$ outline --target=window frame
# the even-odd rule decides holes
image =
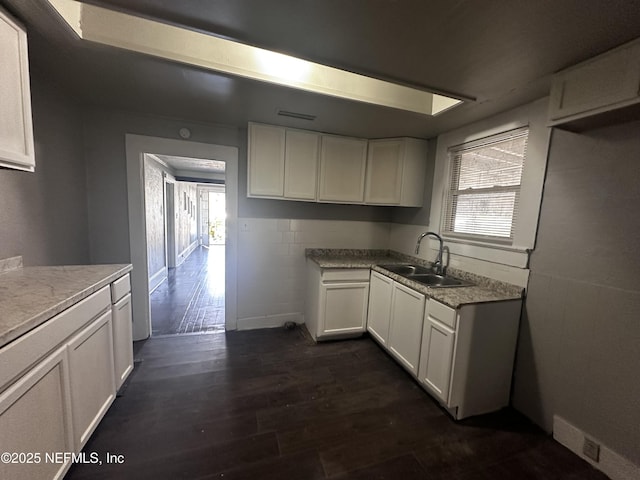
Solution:
[[[463,239],[503,245],[512,245],[514,240],[514,231],[518,219],[522,184],[524,170],[526,166],[529,129],[528,125],[453,146],[447,149],[449,169],[445,191],[441,229],[442,237],[457,239]],[[463,153],[511,140],[525,136],[525,151],[519,183],[515,185],[503,186],[483,187],[460,190],[459,186],[460,176],[460,169],[456,169],[456,162],[462,159]],[[499,194],[504,192],[515,193],[514,208],[512,215],[509,236],[490,235],[478,233],[460,232],[454,232],[456,215],[454,198],[459,198],[471,195],[484,194]],[[456,172],[458,176],[456,189],[453,185]]]
[[[454,262],[469,269],[480,261],[484,266],[488,262],[524,269],[528,268],[529,256],[535,245],[550,139],[552,129],[546,125],[548,96],[529,104],[514,109],[461,127],[438,136],[436,145],[434,175],[429,224],[430,229],[441,234],[445,212],[446,189],[450,183],[450,168],[448,151],[450,147],[479,140],[519,128],[530,127],[527,148],[527,159],[523,172],[520,191],[521,199],[519,215],[514,227],[513,240],[511,244],[492,242],[480,239],[472,239],[443,235]]]

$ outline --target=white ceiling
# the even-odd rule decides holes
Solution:
[[[371,138],[401,135],[428,137],[547,95],[552,73],[640,36],[640,0],[532,0],[528,1],[466,0],[97,0],[90,3],[131,13],[360,73],[436,91],[477,99],[434,118],[408,112],[328,97],[199,69],[74,39],[44,0],[0,0],[2,4],[27,24],[32,71],[60,85],[81,102],[200,121],[245,126],[249,120]],[[315,115],[315,121],[297,120],[276,115],[279,109]]]

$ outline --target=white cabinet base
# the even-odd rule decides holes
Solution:
[[[366,328],[367,309],[369,293],[369,269],[322,269],[312,261],[307,260],[307,298],[305,313],[305,323],[307,329],[314,340],[349,338],[362,335]]]
[[[509,405],[511,383],[521,306],[521,300],[470,305],[466,305],[455,311],[432,299],[428,300],[425,313],[425,322],[418,379],[425,389],[440,401],[456,419],[493,412]]]
[[[415,376],[417,376],[420,355],[425,299],[424,295],[398,283],[394,283],[392,301],[388,347],[390,352],[400,363],[406,369]]]
[[[134,363],[133,355],[131,294],[128,294],[114,305],[112,310],[114,359],[115,383],[116,391],[120,388],[133,369]]]
[[[387,347],[389,332],[393,287],[394,281],[388,277],[372,270],[370,280],[369,299],[367,323],[367,330],[375,340],[383,346]]]
[[[113,359],[112,314],[110,309],[92,323],[69,342],[68,348],[69,352],[71,389],[73,409],[73,420],[76,452],[82,449],[115,398],[114,363]]]
[[[40,462],[32,462],[0,463],[0,477],[4,480],[42,479],[61,479],[70,466],[71,458],[63,463],[46,462],[44,457],[47,452],[73,452],[74,448],[71,405],[68,377],[69,376],[67,350],[63,347],[42,361],[29,372],[0,395],[0,427],[2,452],[32,453],[41,455]]]

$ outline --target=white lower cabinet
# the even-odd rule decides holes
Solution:
[[[22,479],[39,480],[62,479],[69,468],[71,460],[70,453],[79,453],[115,398],[117,368],[119,378],[124,379],[130,373],[132,361],[130,290],[129,276],[125,276],[102,288],[25,334],[0,348],[0,444],[3,452],[13,452],[24,455],[9,463],[0,462],[0,478],[4,480]],[[114,350],[119,352],[119,360],[114,359]],[[115,318],[119,325],[114,327],[111,320]],[[55,456],[47,459],[46,454]]]
[[[111,284],[112,319],[113,337],[113,351],[114,363],[115,385],[116,391],[120,388],[134,367],[133,354],[132,325],[132,307],[130,275],[127,274]]]
[[[318,332],[319,336],[338,335],[363,332],[366,320],[368,289],[370,285],[366,282],[356,282],[358,283],[328,284],[322,285],[320,300],[320,327]]]
[[[305,323],[308,331],[315,340],[335,338],[343,338],[361,335],[365,330],[366,326],[369,291],[369,269],[322,269],[310,260],[308,264],[307,293],[307,303],[305,315]]]
[[[127,294],[124,298],[120,299],[112,308],[112,316],[113,338],[115,384],[116,390],[120,388],[133,369],[133,361],[132,318],[131,294]]]
[[[367,323],[367,330],[381,345],[386,346],[388,341],[391,310],[391,305],[393,289],[393,280],[372,270],[370,279],[368,312]]]
[[[418,379],[425,389],[439,400],[456,419],[492,412],[509,405],[511,383],[521,305],[521,300],[464,305],[455,310],[431,298],[427,302]]]
[[[424,295],[403,285],[394,282],[392,300],[388,345],[390,351],[403,366],[413,374],[417,376],[419,362],[423,322],[425,299]]]
[[[114,400],[116,391],[115,387],[112,328],[112,312],[109,310],[73,338],[68,345],[69,352],[71,392],[73,409],[74,439],[76,450],[80,451]]]
[[[0,462],[0,477],[4,480],[43,479],[61,479],[70,465],[70,458],[60,463],[47,461],[44,457],[47,452],[74,452],[69,384],[69,378],[67,350],[63,347],[45,358],[0,395],[0,435],[2,452],[26,455],[39,455],[39,457],[30,457],[16,458],[14,462]]]
[[[431,299],[427,303],[422,340],[422,351],[419,372],[419,380],[437,397],[444,402],[448,402],[455,340],[455,330],[444,324],[442,320],[444,316],[438,317],[438,313],[444,312],[447,319],[452,319],[455,326],[456,311]]]
[[[371,280],[369,300],[369,312],[367,322],[367,329],[375,340],[379,342],[400,364],[416,377],[418,372],[424,316],[425,299],[424,295],[374,271],[371,274]]]
[[[372,337],[386,349],[403,367],[414,375],[427,392],[434,396],[456,419],[492,412],[509,405],[511,382],[522,300],[516,300],[465,305],[455,309],[422,294],[374,271],[371,274],[367,329]]]

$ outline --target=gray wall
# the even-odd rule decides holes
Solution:
[[[579,135],[555,129],[552,138],[536,248],[531,257],[531,276],[521,327],[514,386],[514,406],[550,431],[553,415],[557,414],[634,462],[640,465],[640,373],[640,215],[637,211],[640,197],[640,121]]]
[[[32,71],[32,104],[35,142],[36,172],[32,173],[0,169],[0,258],[22,255],[25,265],[83,264],[89,261],[86,192],[86,172],[83,158],[81,112],[72,100],[38,78],[37,73]]]
[[[188,127],[192,133],[190,141],[235,146],[239,147],[239,217],[262,218],[353,220],[387,222],[391,220],[392,207],[349,206],[246,198],[247,166],[247,130],[220,125],[194,123],[177,119],[125,112],[88,108],[84,114],[84,149],[87,165],[90,257],[92,263],[118,263],[130,261],[128,224],[125,137],[126,133],[179,139],[178,131],[182,127]]]
[[[210,124],[203,124],[161,117],[125,112],[108,111],[97,109],[87,109],[84,116],[85,151],[88,177],[88,198],[90,254],[92,263],[121,263],[130,261],[128,221],[127,186],[125,139],[126,133],[159,137],[180,139],[178,131],[182,127],[187,127],[192,131],[191,141],[232,146],[238,146],[238,132],[236,128]]]

